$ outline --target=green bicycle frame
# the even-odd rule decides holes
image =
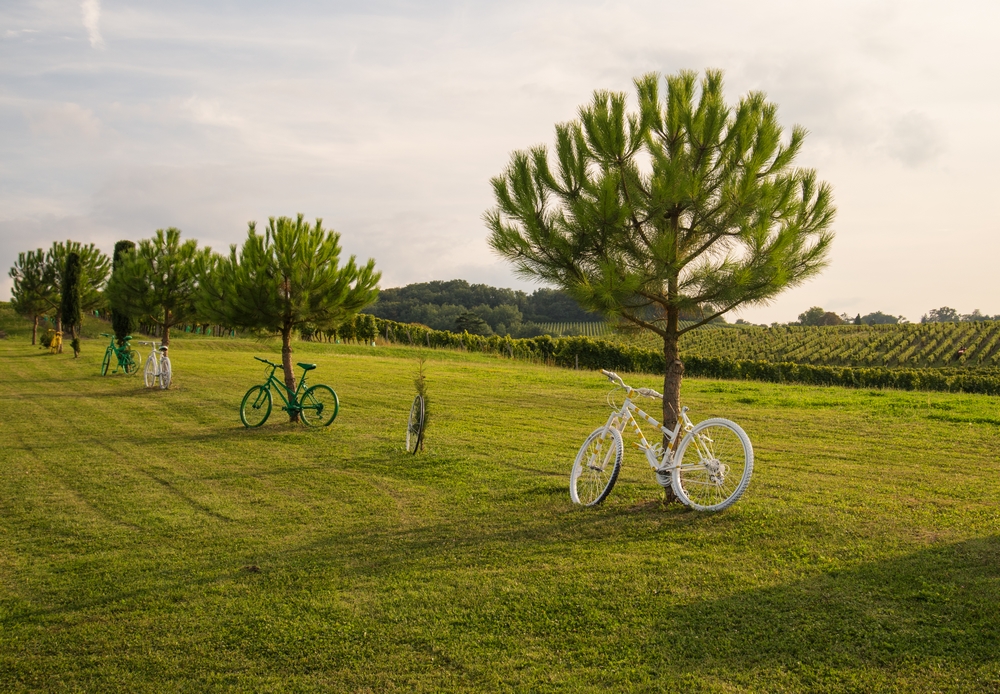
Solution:
[[[115,340],[115,335],[101,332],[101,336],[109,337],[110,341],[105,354],[104,360],[102,364],[102,375],[107,375],[111,357],[114,356],[116,360],[116,364],[113,373],[117,373],[120,367],[124,373],[129,375],[138,371],[138,365],[133,356],[134,350],[130,347],[131,334],[124,338],[121,346],[116,345]]]
[[[284,404],[280,409],[289,413],[294,420],[299,415],[304,423],[310,426],[327,426],[333,422],[339,410],[339,400],[334,390],[326,384],[307,385],[306,373],[315,368],[314,364],[298,363],[304,371],[297,387],[294,391],[274,375],[280,365],[259,357],[253,358],[271,367],[263,384],[252,386],[244,396],[240,409],[240,419],[246,427],[253,428],[263,425],[269,417],[273,402],[272,390],[276,391]]]
[[[280,365],[271,362],[254,356],[254,358],[271,366],[271,370],[265,383],[262,385],[270,391],[273,383],[281,388],[276,388],[276,392],[283,401],[284,405],[281,409],[289,412],[298,413],[302,411],[302,407],[300,403],[300,398],[306,387],[306,376],[307,370],[303,369],[303,374],[295,391],[293,391],[282,381],[275,377],[274,373]]]

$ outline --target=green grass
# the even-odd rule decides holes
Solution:
[[[330,428],[317,431],[283,422],[278,411],[260,431],[241,427],[236,409],[245,390],[263,377],[252,355],[278,354],[276,344],[206,339],[178,340],[171,350],[176,386],[168,392],[146,391],[138,378],[97,376],[103,342],[86,339],[82,358],[45,354],[20,338],[0,342],[0,691],[444,691],[1000,691],[1000,463],[1000,409],[994,397],[686,380],[682,397],[696,419],[724,415],[741,423],[754,441],[758,464],[748,493],[731,510],[710,516],[667,505],[639,453],[630,448],[619,483],[603,507],[589,510],[571,506],[567,486],[571,459],[586,435],[606,417],[607,382],[592,372],[563,370],[459,352],[299,343],[295,357],[319,364],[311,381],[331,384],[341,397],[341,413]],[[432,418],[424,456],[401,451],[418,355],[426,355]],[[631,376],[634,385],[659,386],[655,377]]]

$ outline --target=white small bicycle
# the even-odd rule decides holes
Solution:
[[[617,480],[624,452],[622,433],[630,424],[639,440],[635,445],[644,452],[659,484],[664,487],[671,486],[676,496],[690,508],[701,511],[717,511],[727,508],[737,501],[747,488],[753,471],[753,450],[749,438],[742,428],[730,420],[719,418],[706,419],[695,426],[687,416],[688,408],[683,406],[677,426],[671,431],[635,405],[633,399],[640,396],[663,399],[662,393],[646,388],[634,389],[626,384],[615,372],[601,370],[606,377],[625,391],[625,400],[619,409],[611,399],[614,391],[607,398],[613,411],[605,425],[592,432],[578,452],[571,472],[570,491],[573,502],[586,506],[598,505],[607,497]],[[660,441],[650,444],[644,436],[636,420],[637,416],[657,428],[668,441],[666,449]]]
[[[151,350],[144,367],[144,380],[147,388],[154,388],[158,380],[160,389],[169,389],[172,374],[170,361],[167,355],[168,347],[157,341],[152,342],[138,342],[137,344],[150,346]]]

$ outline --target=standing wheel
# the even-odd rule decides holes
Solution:
[[[144,371],[144,383],[147,388],[152,388],[156,382],[157,372],[157,365],[154,354],[152,352],[146,361]]]
[[[328,386],[320,384],[308,388],[303,395],[300,403],[301,409],[300,416],[307,425],[314,426],[327,426],[331,424],[339,412],[339,400],[334,390]]]
[[[571,473],[570,490],[572,502],[586,506],[594,506],[600,503],[608,496],[618,477],[623,456],[624,446],[620,432],[614,428],[600,427],[587,438],[577,454]]]
[[[727,419],[713,418],[699,423],[682,439],[676,454],[677,465],[672,472],[672,486],[675,494],[683,503],[695,510],[704,511],[717,511],[727,508],[737,501],[747,488],[753,471],[753,450],[749,438],[742,428]]]
[[[170,360],[164,353],[160,361],[160,389],[168,389],[170,385],[172,374]]]
[[[106,376],[108,372],[113,353],[112,349],[109,347],[104,356],[101,368],[101,375]]]
[[[259,427],[265,423],[271,413],[272,405],[272,399],[269,389],[261,385],[250,387],[242,401],[240,411],[240,418],[244,425],[249,428]]]
[[[141,358],[139,354],[136,350],[129,348],[125,355],[125,358],[123,366],[125,373],[129,375],[133,375],[138,372],[140,360]]]
[[[416,454],[422,444],[425,419],[425,405],[423,397],[418,394],[414,399],[410,411],[406,436],[406,449],[408,453]]]

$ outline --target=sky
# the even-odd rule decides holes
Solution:
[[[489,179],[504,170],[512,151],[553,141],[553,124],[573,119],[595,89],[631,92],[633,78],[652,71],[723,69],[731,101],[754,89],[778,104],[781,123],[811,132],[797,162],[833,186],[838,213],[829,267],[818,277],[763,306],[729,316],[762,323],[791,321],[812,305],[850,315],[881,311],[913,320],[939,306],[999,315],[1000,222],[995,212],[1000,162],[1000,4],[988,2],[775,1],[635,2],[312,2],[4,0],[0,7],[0,268],[10,268],[20,252],[67,239],[94,243],[109,254],[117,240],[149,238],[157,228],[174,227],[219,251],[245,238],[248,221],[302,213],[340,232],[345,253],[375,259],[385,287],[453,277],[532,291],[487,245],[482,213],[493,205]],[[0,278],[0,299],[8,298],[12,284],[5,271]]]

